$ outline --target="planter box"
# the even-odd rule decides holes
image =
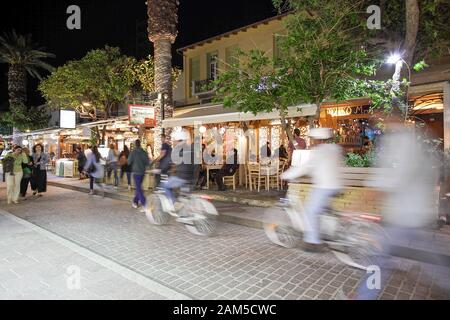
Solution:
[[[345,187],[340,195],[334,199],[332,206],[339,211],[355,212],[377,214],[381,214],[383,210],[381,195],[378,191],[369,186],[376,176],[376,175],[381,173],[382,168],[356,168],[346,167],[342,169],[344,184]],[[306,178],[293,182],[289,183],[289,196],[298,197],[303,201],[305,201],[311,188],[312,188],[311,179]],[[437,189],[435,192],[436,203],[433,209],[436,213],[436,217],[438,217],[439,205],[439,192]]]

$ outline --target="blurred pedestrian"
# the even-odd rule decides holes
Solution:
[[[106,157],[107,175],[108,179],[110,179],[112,173],[114,173],[114,188],[117,189],[119,184],[118,170],[118,166],[119,154],[116,148],[115,144],[110,144],[110,148],[109,149],[107,159]]]
[[[87,160],[85,154],[80,146],[77,146],[76,151],[76,158],[78,162],[78,166],[79,178],[81,181],[84,177],[84,167],[86,163]]]
[[[404,126],[404,119],[400,110],[395,108],[386,120],[386,132],[380,143],[377,167],[382,168],[370,186],[375,187],[382,192],[384,207],[382,215],[384,231],[387,236],[379,235],[382,246],[382,253],[371,258],[380,269],[380,288],[369,287],[368,282],[371,273],[366,274],[358,289],[356,298],[362,300],[375,300],[382,291],[395,267],[390,258],[405,243],[412,245],[416,243],[427,246],[426,250],[431,253],[434,249],[433,245],[425,235],[424,228],[430,225],[436,218],[433,212],[433,194],[436,177],[431,160],[424,151],[423,147],[417,140],[414,132]],[[442,279],[443,284],[450,279]]]
[[[128,190],[131,190],[131,170],[129,165],[128,164],[128,160],[130,153],[129,149],[125,144],[122,152],[120,153],[119,158],[119,165],[121,169],[120,178],[122,180],[124,175],[126,175],[127,179]]]
[[[105,194],[103,182],[104,176],[104,168],[101,163],[102,157],[98,150],[97,146],[93,146],[90,152],[88,152],[87,159],[84,170],[89,174],[90,182],[90,188],[89,195],[94,195],[94,182],[102,191],[103,197]]]
[[[146,199],[144,193],[142,189],[142,185],[147,167],[149,167],[150,163],[149,158],[147,153],[142,149],[140,140],[136,140],[135,143],[134,149],[131,153],[128,159],[128,164],[131,168],[133,175],[136,190],[135,192],[135,196],[132,203],[133,208],[138,208],[141,204],[144,208],[146,204]]]

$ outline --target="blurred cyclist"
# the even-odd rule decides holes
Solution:
[[[342,152],[340,147],[335,144],[328,144],[327,141],[333,137],[332,129],[326,128],[315,128],[310,130],[309,137],[311,138],[311,142],[314,146],[311,150],[311,155],[307,162],[301,167],[292,167],[281,175],[282,180],[290,180],[307,175],[311,176],[314,186],[309,196],[309,199],[305,206],[306,227],[304,232],[303,249],[309,252],[321,252],[324,248],[320,238],[320,215],[330,203],[332,199],[342,188],[340,173]]]
[[[169,177],[167,181],[162,183],[162,186],[165,191],[167,197],[175,203],[175,199],[172,190],[179,188],[187,184],[193,184],[194,174],[194,149],[193,145],[189,144],[190,135],[187,131],[184,130],[180,131],[173,132],[172,138],[174,146],[171,156],[172,156],[172,161],[175,165],[175,173]]]

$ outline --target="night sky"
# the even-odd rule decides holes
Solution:
[[[52,59],[51,63],[55,66],[59,66],[72,59],[78,59],[84,56],[89,50],[107,45],[120,47],[123,53],[140,58],[153,52],[147,39],[146,28],[147,14],[145,0],[24,0],[14,2],[11,8],[2,8],[0,15],[0,29],[2,33],[14,29],[23,34],[31,33],[34,39],[49,52],[56,54],[56,59]],[[174,46],[174,57],[173,61],[175,65],[182,66],[182,57],[175,52],[176,49],[207,38],[266,18],[276,14],[270,0],[180,0],[178,34],[177,40]],[[66,12],[67,7],[73,4],[80,6],[82,18],[81,30],[67,30],[66,21],[69,16]],[[7,69],[6,65],[0,65],[0,110],[7,108]],[[31,80],[28,87],[28,101],[33,105],[45,103],[36,89],[37,81]]]

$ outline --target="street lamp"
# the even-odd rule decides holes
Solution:
[[[386,63],[391,64],[398,64],[396,63],[402,60],[402,59],[401,55],[397,53],[393,53],[395,54],[391,54],[388,58],[386,62]]]
[[[406,63],[405,64],[408,68],[409,79],[411,78],[411,74],[409,66],[399,53],[394,53],[390,55],[386,61],[386,63],[391,64],[395,64],[395,71],[392,78],[393,82],[393,85],[391,89],[392,103],[394,106],[397,102],[397,93],[400,89],[400,83],[401,71],[403,67],[403,63]],[[408,109],[407,105],[404,106],[405,110],[405,118],[407,118]],[[408,93],[405,94],[408,95]]]

